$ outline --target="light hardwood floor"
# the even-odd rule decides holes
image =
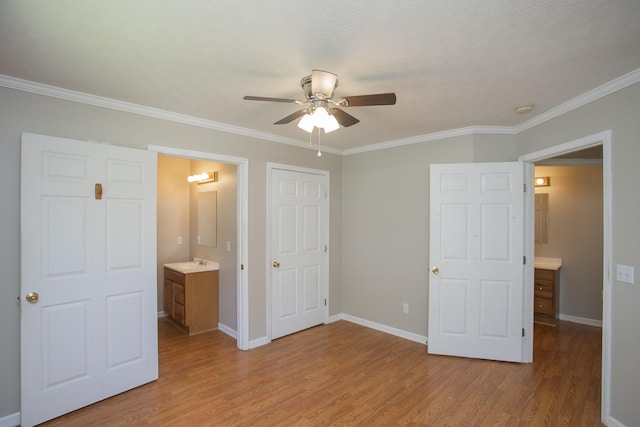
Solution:
[[[345,426],[357,425],[378,426],[416,425],[439,426],[600,426],[601,332],[599,328],[559,321],[557,328],[535,325],[534,364],[520,364],[428,355],[425,346],[344,321],[316,327],[275,341],[268,345],[249,351],[237,350],[235,340],[218,331],[188,337],[162,318],[159,322],[159,345],[160,379],[154,382],[43,424],[47,426],[202,426],[235,425],[268,426],[292,425]]]

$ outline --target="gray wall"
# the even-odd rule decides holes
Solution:
[[[190,197],[189,184],[184,177],[191,175],[190,160],[164,156],[158,156],[157,203],[157,272],[158,312],[163,311],[163,264],[168,263],[182,261],[190,259],[190,233],[189,229],[190,213]],[[177,245],[177,236],[183,236],[183,245]]]
[[[464,163],[480,161],[515,161],[515,137],[507,135],[469,135],[347,156],[343,160],[342,242],[343,246],[342,290],[344,312],[356,317],[423,336],[428,334],[429,235],[429,165],[435,163]],[[409,303],[409,314],[402,311],[402,303]]]
[[[149,144],[248,158],[249,162],[249,274],[249,340],[256,340],[266,336],[266,275],[267,269],[266,226],[266,190],[267,161],[330,171],[330,292],[330,315],[342,312],[340,291],[341,187],[341,157],[325,153],[320,159],[310,150],[132,114],[0,87],[0,145],[2,152],[0,159],[0,190],[4,200],[0,205],[0,226],[2,230],[0,265],[3,275],[1,287],[0,312],[0,418],[18,412],[20,408],[19,307],[17,300],[19,293],[19,246],[20,139],[22,131],[81,140],[93,139],[145,150]]]
[[[195,257],[216,261],[220,264],[219,279],[219,297],[220,303],[219,322],[225,326],[237,332],[237,268],[239,264],[237,260],[237,169],[236,165],[197,160],[191,160],[191,174],[201,173],[205,171],[218,171],[218,181],[199,185],[193,184],[189,186],[191,194],[190,239],[190,255],[187,259]],[[209,247],[197,244],[197,194],[201,191],[217,191],[217,247]],[[226,241],[230,242],[230,252],[226,251]]]
[[[548,193],[549,203],[548,240],[546,244],[535,244],[535,256],[563,258],[563,265],[560,271],[560,283],[559,290],[560,314],[598,321],[602,321],[603,261],[603,179],[602,166],[535,166],[536,176],[550,176],[551,187],[537,187],[535,193]]]
[[[635,286],[616,281],[614,271],[612,277],[611,314],[612,318],[611,331],[612,348],[611,355],[612,370],[611,375],[611,416],[627,426],[637,425],[640,415],[640,406],[637,399],[640,394],[640,371],[637,366],[640,355],[640,335],[638,331],[640,320],[640,229],[637,222],[640,217],[640,200],[638,186],[640,179],[640,168],[638,164],[640,157],[640,82],[584,106],[518,134],[518,155],[526,154],[610,129],[612,133],[611,156],[612,178],[612,265],[621,264],[633,266],[636,272]]]

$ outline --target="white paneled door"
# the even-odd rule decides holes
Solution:
[[[524,248],[523,239],[524,194],[523,163],[476,163],[472,164],[431,164],[430,185],[430,261],[429,300],[429,353],[518,362],[522,360]]]
[[[78,141],[24,133],[22,137],[21,192],[21,426],[31,426],[148,382],[158,378],[156,276],[156,153],[90,142]]]
[[[324,323],[326,319],[326,303],[328,283],[327,240],[327,179],[326,175],[278,169],[271,169],[271,270],[271,312],[272,322],[271,335],[273,339]]]

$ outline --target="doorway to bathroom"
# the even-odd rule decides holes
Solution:
[[[611,267],[611,174],[611,131],[608,130],[544,149],[539,151],[520,156],[519,160],[528,163],[525,174],[525,181],[534,183],[534,164],[560,156],[571,157],[572,153],[600,147],[602,154],[602,224],[602,256],[601,260],[602,268],[602,347],[601,380],[601,415],[609,414],[610,402],[611,350],[611,279],[610,275]],[[534,258],[534,243],[535,239],[534,220],[534,192],[528,192],[527,206],[526,210],[528,217],[525,221],[525,237],[528,243],[525,252],[529,260]],[[533,324],[533,307],[534,291],[533,287],[534,263],[527,263],[525,270],[525,282],[524,315]],[[533,346],[533,333],[524,337],[524,346]]]
[[[165,163],[171,171],[163,175],[169,186],[174,185],[186,187],[185,191],[174,191],[173,195],[178,195],[175,203],[170,200],[163,204],[158,203],[158,209],[180,209],[180,215],[171,215],[171,212],[158,212],[158,250],[168,262],[185,261],[195,256],[199,258],[218,258],[212,260],[221,263],[221,306],[219,329],[223,332],[236,338],[238,349],[249,350],[248,314],[248,159],[210,153],[159,146],[149,146],[149,150],[159,152],[159,170]],[[215,193],[216,198],[215,229],[215,238],[202,239],[204,234],[197,230],[198,193]],[[218,172],[218,181],[206,184],[207,188],[188,183],[186,177],[195,172]],[[166,245],[161,247],[162,224],[160,218],[169,218],[183,225],[167,224]],[[161,278],[162,263],[160,260],[158,277]],[[212,213],[208,217],[212,221]]]

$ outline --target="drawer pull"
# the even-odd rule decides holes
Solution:
[[[539,304],[538,307],[541,308],[544,306],[541,304]]]

